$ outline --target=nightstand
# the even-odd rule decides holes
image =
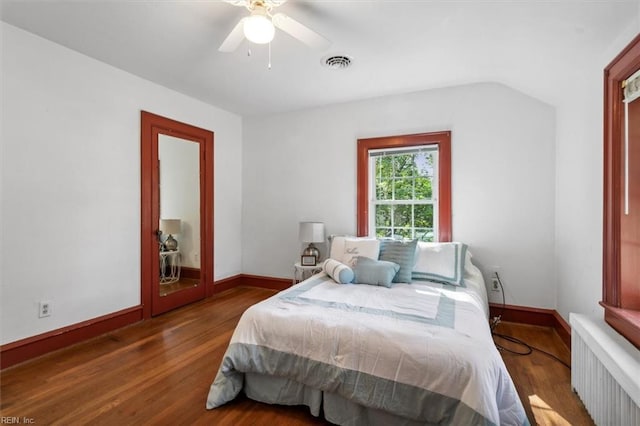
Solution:
[[[295,284],[311,276],[312,275],[322,271],[322,262],[316,265],[310,266],[304,266],[299,262],[294,263],[294,272],[293,277],[292,284]]]

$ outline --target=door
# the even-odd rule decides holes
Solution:
[[[141,207],[141,239],[142,259],[141,266],[143,314],[145,318],[157,315],[207,297],[212,284],[213,268],[213,132],[146,112],[142,112],[141,119],[142,186]]]

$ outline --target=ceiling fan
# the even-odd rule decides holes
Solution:
[[[239,21],[220,46],[218,51],[225,52],[233,52],[245,38],[254,43],[263,44],[271,42],[277,28],[315,49],[325,49],[331,44],[329,40],[295,20],[282,13],[271,14],[272,10],[286,2],[286,0],[224,0],[233,5],[247,8],[250,14]]]

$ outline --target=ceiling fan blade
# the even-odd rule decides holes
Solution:
[[[235,51],[245,38],[243,28],[244,22],[246,18],[242,18],[229,34],[220,46],[218,50],[221,52],[231,52]]]
[[[272,16],[273,25],[278,28],[311,47],[315,49],[325,49],[330,46],[331,42],[326,38],[293,19],[282,13],[278,13]]]

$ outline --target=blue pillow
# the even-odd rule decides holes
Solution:
[[[324,272],[328,275],[335,281],[340,284],[344,284],[352,282],[354,278],[354,271],[348,266],[336,260],[332,259],[328,259],[323,263],[323,268]]]
[[[391,287],[393,279],[400,267],[395,263],[387,261],[376,260],[362,256],[358,256],[353,268],[354,274],[353,284],[364,284]]]
[[[412,280],[412,273],[414,264],[417,242],[417,240],[413,240],[409,241],[405,240],[400,240],[382,239],[380,245],[380,252],[379,259],[381,260],[393,262],[399,265],[399,270],[393,279],[393,282],[400,283],[410,283]]]

